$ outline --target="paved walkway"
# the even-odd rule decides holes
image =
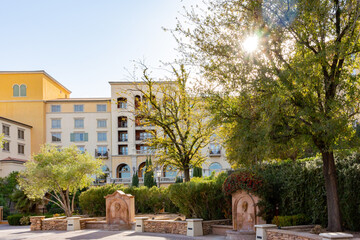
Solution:
[[[136,233],[133,231],[111,231],[93,230],[67,231],[30,231],[30,226],[11,226],[3,224],[0,227],[0,240],[21,240],[25,239],[40,240],[66,240],[94,239],[111,240],[115,239],[117,240],[122,239],[141,240],[163,240],[167,239],[184,240],[194,239],[199,240],[223,240],[226,238],[222,236],[213,235],[209,235],[201,237],[187,237],[182,235],[168,234],[142,233]]]

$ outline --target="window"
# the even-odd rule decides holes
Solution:
[[[51,133],[52,137],[52,142],[61,142],[61,133]]]
[[[51,119],[51,128],[54,129],[60,129],[61,127],[61,119]]]
[[[26,132],[22,129],[18,129],[18,139],[22,139],[23,141],[24,137],[24,132]]]
[[[107,126],[107,120],[97,120],[97,127],[100,128],[106,128]]]
[[[84,119],[80,118],[82,119],[74,119],[74,128],[84,128]]]
[[[19,97],[20,95],[20,90],[19,85],[15,84],[13,87],[13,96],[15,97]]]
[[[137,154],[151,154],[151,150],[150,146],[146,145],[136,145]]]
[[[84,112],[84,105],[74,105],[74,112]]]
[[[216,163],[212,163],[209,168],[209,174],[212,174],[210,173],[215,172],[215,174],[220,173],[222,169],[222,168],[221,164],[214,162]]]
[[[122,164],[118,166],[117,171],[118,178],[130,178],[131,176],[130,171],[130,167],[126,164]]]
[[[211,143],[209,147],[209,151],[210,155],[220,155],[221,153],[221,148],[220,144],[217,144]]]
[[[79,142],[88,141],[88,133],[71,133],[70,136],[70,141],[73,142]]]
[[[143,126],[144,125],[143,122],[143,117],[141,116],[136,116],[135,119],[135,126]]]
[[[127,126],[127,117],[123,116],[119,116],[121,117],[118,117],[118,128],[126,128]]]
[[[24,145],[22,144],[18,144],[18,154],[24,154]]]
[[[106,104],[97,104],[97,112],[106,112]]]
[[[138,95],[136,95],[135,98],[135,109],[138,109],[140,106],[141,101],[141,97]]]
[[[146,164],[146,162],[142,162],[139,166],[138,171],[138,177],[140,178],[144,177],[144,173]]]
[[[6,136],[10,136],[10,126],[8,125],[4,125],[3,123],[2,128],[2,133]]]
[[[59,105],[51,105],[51,112],[61,112],[61,106]]]
[[[77,147],[81,152],[82,153],[86,152],[85,151],[85,147],[83,146],[77,146]]]
[[[97,135],[97,139],[99,142],[102,141],[107,141],[107,133],[105,132],[98,132]]]
[[[118,154],[121,155],[128,155],[128,146],[126,145],[119,145],[118,148]]]
[[[25,97],[26,95],[26,85],[24,84],[23,83],[20,87],[20,96]]]
[[[174,178],[178,175],[177,174],[176,168],[170,165],[168,165],[168,167],[167,165],[165,169],[164,167],[164,174],[163,172],[164,177],[173,178]]]
[[[96,157],[107,157],[108,155],[107,146],[98,146],[96,150]]]
[[[128,141],[128,135],[127,131],[118,131],[118,141],[120,142],[124,142]]]
[[[4,143],[3,141],[3,151],[9,152],[10,150],[10,145],[9,141],[5,141]]]
[[[127,107],[127,99],[125,98],[118,98],[117,101],[117,107],[122,109],[126,109]]]
[[[148,132],[147,132],[144,130],[136,130],[136,140],[145,140],[149,138],[152,138],[154,133]]]

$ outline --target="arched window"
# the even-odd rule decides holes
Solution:
[[[141,99],[142,98],[138,95],[136,95],[135,98],[135,109],[138,109],[140,105]]]
[[[105,165],[104,164],[101,168],[101,169],[103,173],[100,177],[97,178],[98,181],[104,183],[102,182],[106,182],[106,178],[108,177],[110,172],[108,167]]]
[[[26,94],[27,89],[25,84],[22,84],[20,87],[20,96],[25,97],[27,93]]]
[[[127,107],[127,99],[122,97],[121,97],[117,99],[117,107],[122,109],[126,109]]]
[[[177,174],[176,168],[170,165],[167,165],[167,166],[162,169],[164,169],[163,174],[164,177],[173,178],[174,178],[178,175]]]
[[[13,96],[15,97],[19,97],[20,95],[20,90],[19,85],[15,84],[14,86],[13,84]]]
[[[209,173],[212,174],[210,173],[215,172],[215,174],[217,174],[221,172],[222,168],[221,164],[220,164],[216,162],[214,163],[212,163],[209,167]]]
[[[127,117],[125,116],[119,116],[118,119],[118,128],[126,128],[127,126]]]
[[[130,167],[126,164],[120,164],[117,168],[117,174],[118,178],[130,178],[131,176],[130,171]]]
[[[139,178],[144,177],[144,174],[146,162],[142,162],[139,166],[138,171],[138,176]]]

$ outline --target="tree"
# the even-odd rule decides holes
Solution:
[[[235,149],[244,149],[252,163],[276,156],[274,149],[287,150],[290,145],[295,153],[306,146],[321,152],[327,197],[328,227],[329,231],[341,231],[341,224],[334,150],[355,147],[356,140],[353,124],[359,112],[359,97],[360,93],[359,76],[353,73],[353,68],[359,68],[360,34],[360,2],[355,0],[342,1],[270,0],[220,0],[209,2],[203,16],[194,11],[187,11],[187,17],[193,25],[190,29],[179,23],[174,32],[180,42],[180,50],[184,53],[189,63],[199,67],[208,88],[208,95],[212,94],[212,108],[228,133],[227,144],[232,160],[242,163],[246,156],[238,153]],[[188,41],[182,41],[179,36],[185,36]]]
[[[65,213],[67,217],[71,216],[74,209],[75,198],[77,190],[87,187],[95,180],[90,175],[94,175],[98,176],[102,174],[101,167],[102,161],[98,159],[94,159],[88,152],[82,153],[76,146],[72,146],[60,149],[53,145],[44,145],[38,154],[33,156],[33,160],[28,161],[25,165],[26,169],[19,174],[18,181],[21,188],[30,199],[43,199],[52,202],[61,208]]]
[[[139,187],[139,180],[137,171],[135,171],[134,175],[133,173],[132,182],[132,187]]]
[[[28,198],[24,192],[25,191],[19,190],[17,189],[16,191],[11,194],[10,199],[11,197],[12,202],[14,202],[16,210],[17,210],[22,213],[34,213],[38,204],[43,204],[43,201],[40,199],[35,200],[35,201]]]
[[[154,177],[153,165],[152,164],[151,158],[147,158],[149,159],[146,159],[145,169],[144,178],[144,186],[150,188],[157,185],[156,184]]]
[[[191,166],[199,166],[204,162],[205,158],[200,152],[209,142],[210,136],[214,133],[215,129],[211,122],[208,112],[203,108],[204,104],[196,93],[187,87],[189,75],[183,65],[179,70],[172,68],[175,80],[166,79],[160,82],[155,80],[149,76],[147,67],[143,72],[143,78],[146,88],[137,88],[142,94],[145,100],[140,105],[137,111],[137,116],[143,116],[143,125],[152,125],[157,127],[157,131],[150,131],[154,137],[147,139],[147,144],[156,150],[155,154],[158,163],[166,166],[170,165],[184,172],[185,181],[190,181],[189,171]]]
[[[193,172],[193,177],[202,177],[202,168],[198,167],[194,167]]]

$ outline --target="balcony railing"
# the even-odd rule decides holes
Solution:
[[[119,184],[122,183],[131,183],[131,178],[111,178],[111,183]]]
[[[221,150],[210,150],[209,154],[211,155],[209,156],[217,156],[221,155]]]
[[[136,137],[137,142],[138,141],[140,141],[153,138],[153,136],[152,135],[148,136],[140,136],[142,135]]]
[[[160,179],[160,183],[174,183],[176,180],[176,178],[174,177],[161,177]]]
[[[126,137],[120,137],[119,139],[118,137],[118,142],[127,142],[128,140],[128,138]]]
[[[98,152],[96,149],[95,152],[95,156],[96,158],[100,157],[104,158],[108,158],[108,152],[107,151],[105,152]]]
[[[139,155],[151,155],[155,152],[153,150],[149,149],[145,149],[141,150],[136,150],[136,153]]]

